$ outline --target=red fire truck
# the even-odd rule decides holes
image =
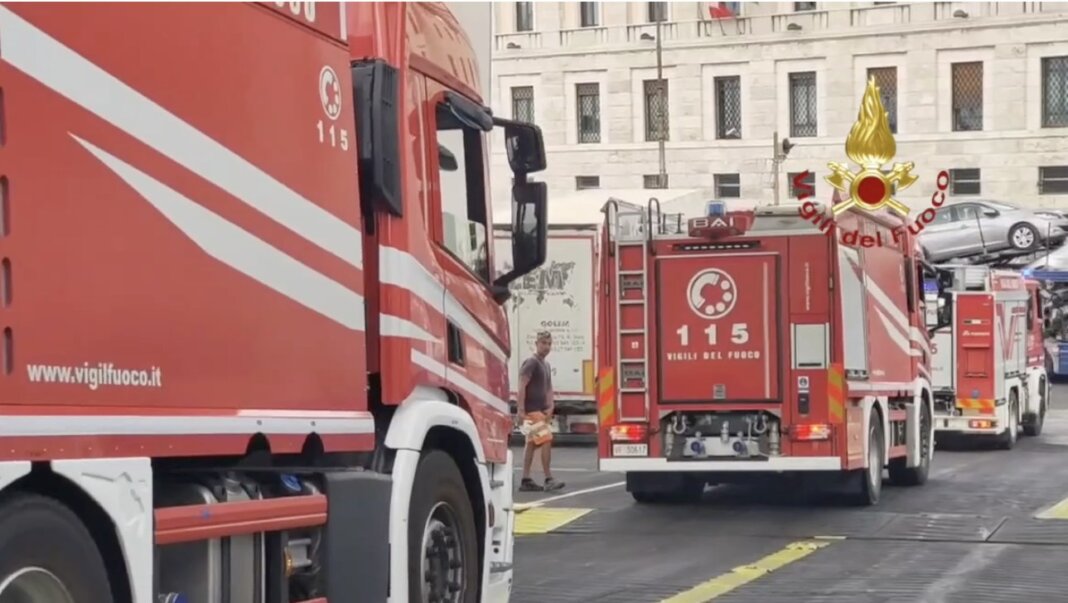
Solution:
[[[512,574],[512,460],[509,454],[507,285],[545,258],[545,187],[526,178],[546,165],[540,129],[493,117],[482,103],[472,46],[452,15],[441,3],[265,3],[0,5],[0,339],[0,600],[52,603],[419,601],[508,601]],[[501,126],[515,180],[512,271],[492,280],[486,144],[492,127]]]
[[[861,504],[877,503],[885,465],[894,483],[921,484],[926,481],[933,451],[929,347],[920,277],[924,271],[913,239],[894,216],[851,210],[819,229],[800,215],[797,204],[726,213],[720,204],[711,203],[708,216],[689,220],[687,232],[672,232],[657,218],[639,239],[618,237],[613,223],[625,213],[608,204],[601,271],[606,290],[600,315],[600,470],[626,472],[627,488],[640,503],[698,496],[706,484],[746,480],[769,474],[843,478]],[[878,246],[854,247],[842,242],[840,233],[857,233]],[[827,208],[806,201],[808,213],[824,216]]]
[[[1001,447],[1011,449],[1016,443],[1020,424],[1026,435],[1036,436],[1041,433],[1051,391],[1045,368],[1043,338],[1044,311],[1038,281],[1027,279],[1015,271],[993,269],[982,265],[939,266],[941,272],[949,275],[942,287],[951,293],[941,311],[947,324],[932,334],[934,400],[936,433],[949,437],[963,435],[996,436]],[[929,314],[929,322],[936,319]]]

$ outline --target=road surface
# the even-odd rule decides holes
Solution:
[[[517,506],[533,504],[517,515],[514,603],[696,603],[710,600],[719,603],[1016,603],[1020,601],[1068,601],[1068,385],[1056,384],[1043,435],[1036,438],[1021,437],[1012,452],[980,447],[936,451],[928,484],[914,489],[884,485],[882,502],[877,507],[859,508],[842,505],[831,496],[732,486],[710,487],[701,503],[686,505],[637,505],[625,490],[622,474],[598,473],[592,448],[564,448],[553,450],[557,477],[568,484],[557,493],[517,493]]]

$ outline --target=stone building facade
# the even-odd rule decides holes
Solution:
[[[736,18],[710,20],[708,3],[496,2],[491,105],[502,115],[532,120],[544,129],[550,166],[542,176],[554,196],[585,188],[651,188],[660,186],[658,136],[664,130],[668,188],[707,188],[720,198],[769,203],[773,196],[772,159],[774,133],[794,143],[779,174],[783,201],[790,195],[789,174],[812,169],[817,197],[829,198],[832,189],[823,179],[828,161],[846,162],[844,140],[855,120],[867,78],[876,77],[896,131],[897,161],[913,161],[922,180],[900,196],[911,205],[930,197],[938,170],[951,170],[953,194],[1045,207],[1068,207],[1068,4],[1033,2],[972,3],[816,2],[717,3],[735,11]],[[656,36],[659,19],[665,92],[658,92]],[[507,178],[493,178],[496,204],[507,199]],[[494,174],[507,173],[500,145],[495,145]]]

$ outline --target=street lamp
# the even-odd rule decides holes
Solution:
[[[656,40],[657,81],[657,95],[661,103],[665,103],[664,98],[664,87],[662,57],[662,45],[661,22],[658,18],[655,22],[656,30],[655,36],[645,33],[641,34],[640,39],[644,41]],[[662,119],[658,129],[658,142],[659,168],[658,183],[660,188],[667,188],[665,133],[666,125]],[[663,115],[667,106],[661,105],[659,115]]]

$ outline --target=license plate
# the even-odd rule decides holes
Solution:
[[[639,444],[613,444],[613,456],[648,456],[648,445],[644,443]]]

